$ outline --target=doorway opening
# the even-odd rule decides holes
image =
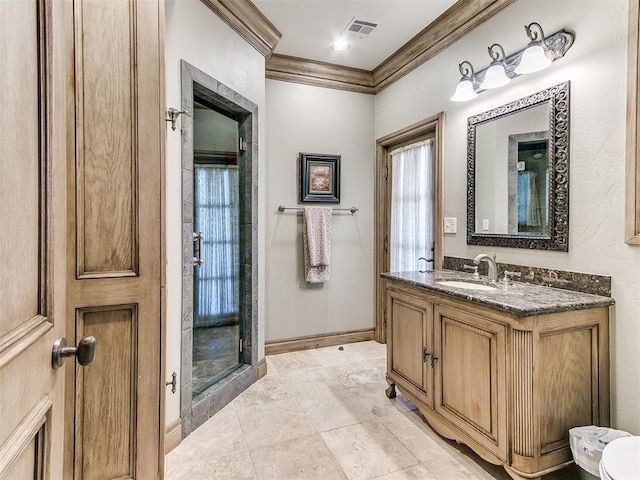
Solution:
[[[376,315],[375,341],[386,343],[386,285],[380,274],[384,272],[403,270],[429,270],[442,268],[444,235],[442,226],[443,218],[442,154],[444,114],[440,113],[422,121],[377,140],[376,197]]]
[[[182,434],[184,438],[243,391],[257,379],[257,120],[257,106],[239,94],[183,60],[181,64],[182,80],[182,107],[187,113],[182,122],[182,141],[183,207],[182,224],[183,240],[181,410]]]

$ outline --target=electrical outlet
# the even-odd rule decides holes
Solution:
[[[457,233],[457,218],[453,217],[448,217],[450,218],[444,218],[444,233]]]
[[[483,219],[482,222],[482,230],[485,231],[489,231],[489,220],[487,219]]]

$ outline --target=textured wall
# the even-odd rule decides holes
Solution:
[[[258,105],[259,139],[259,164],[260,184],[264,184],[264,116],[265,96],[264,57],[252,47],[198,0],[167,0],[166,9],[165,70],[167,107],[179,108],[181,101],[180,72],[180,60],[184,60],[201,70]],[[182,289],[181,176],[181,143],[180,130],[173,131],[167,127],[166,158],[166,223],[167,275],[167,320],[166,371],[180,373],[180,346]],[[259,357],[264,357],[264,267],[265,251],[264,209],[259,210],[259,238],[258,242],[259,274]],[[179,418],[179,396],[167,393],[166,420],[167,425]],[[264,189],[259,189],[259,205],[265,205]]]
[[[445,239],[445,255],[470,258],[483,251],[494,251],[501,262],[607,275],[612,277],[612,295],[618,303],[612,308],[611,324],[612,424],[617,427],[640,435],[640,416],[637,411],[640,394],[640,300],[638,285],[640,266],[640,248],[627,246],[624,241],[625,121],[627,0],[562,0],[556,1],[520,0],[400,81],[376,96],[376,139],[439,111],[446,111],[445,170],[445,216],[458,217],[459,232]],[[568,253],[467,246],[464,227],[466,220],[466,118],[562,82],[571,80],[570,195],[570,240]],[[540,22],[547,35],[563,28],[576,32],[576,42],[568,54],[545,71],[516,79],[508,86],[481,94],[475,101],[459,104],[448,101],[459,78],[458,63],[466,58],[479,70],[490,62],[485,48],[495,42],[501,43],[508,55],[525,46],[527,42],[523,26],[533,21]]]
[[[267,123],[267,308],[266,341],[374,327],[373,225],[374,221],[374,101],[373,96],[275,81],[266,80]],[[297,156],[299,152],[335,154],[341,155],[341,208],[354,206],[360,209],[355,215],[345,212],[334,214],[332,228],[331,277],[324,285],[308,286],[303,278],[301,227],[301,215],[294,212],[277,213],[278,204],[295,208],[298,202]]]

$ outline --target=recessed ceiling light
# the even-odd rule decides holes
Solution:
[[[339,51],[343,51],[349,49],[350,45],[350,44],[347,40],[343,38],[340,38],[331,43],[331,48],[334,50]]]

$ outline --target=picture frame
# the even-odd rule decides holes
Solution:
[[[340,204],[340,155],[317,154],[307,153],[299,153],[299,192],[300,194],[299,203],[325,203]]]

